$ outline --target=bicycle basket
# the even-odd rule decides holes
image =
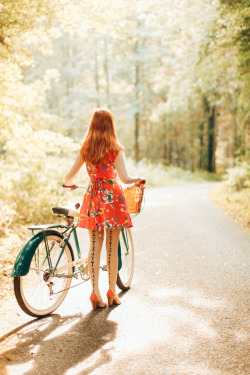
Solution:
[[[133,186],[125,188],[124,190],[125,196],[128,206],[130,214],[139,213],[141,209],[141,205],[143,197],[145,187],[143,186],[139,186],[133,185]]]

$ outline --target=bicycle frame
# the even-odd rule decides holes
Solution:
[[[61,275],[55,274],[55,271],[60,272],[68,268],[83,264],[87,262],[89,258],[81,258],[81,252],[77,235],[76,228],[77,227],[74,223],[71,228],[70,230],[70,227],[65,230],[62,234],[66,234],[69,229],[70,231],[67,235],[66,239],[63,239],[62,242],[65,241],[65,243],[59,256],[56,264],[53,271],[53,275],[59,277],[70,277],[72,276]],[[57,267],[59,263],[65,247],[68,242],[69,244],[69,239],[72,232],[73,232],[74,239],[78,257],[78,260],[73,261],[63,266]],[[126,230],[123,228],[121,228],[122,235],[126,249],[127,253],[129,250],[129,246],[127,234]],[[120,241],[119,240],[118,249],[118,272],[122,266],[121,253],[120,245]],[[73,273],[72,277],[74,277],[79,273],[79,269],[78,271]]]
[[[77,225],[74,223],[64,225],[60,224],[40,225],[29,227],[33,235],[21,250],[17,258],[11,275],[12,277],[25,276],[28,272],[33,255],[35,255],[35,261],[37,264],[36,256],[36,251],[39,251],[38,246],[44,241],[46,253],[46,257],[42,262],[43,265],[46,259],[47,259],[50,271],[50,273],[57,277],[73,277],[77,278],[82,266],[88,261],[88,257],[82,258],[82,257],[76,229]],[[49,234],[56,234],[56,229],[63,237],[60,243],[61,249],[59,256],[54,267],[52,267],[52,263],[50,257],[50,253],[53,247],[49,248],[45,237]],[[69,240],[73,232],[74,242],[78,259],[71,261],[65,265],[57,267],[59,263],[66,246],[67,244],[72,251],[72,256],[74,253]],[[122,228],[122,235],[125,246],[128,252],[129,250],[126,228]],[[119,242],[118,251],[118,272],[122,266],[120,243]],[[67,275],[60,273],[69,268],[73,269],[73,275]],[[36,230],[39,232],[35,234]],[[37,267],[39,270],[39,263]]]
[[[44,225],[43,227],[45,248],[46,250],[46,257],[48,261],[51,272],[54,276],[59,277],[75,277],[80,272],[80,268],[75,271],[75,266],[79,266],[87,262],[88,258],[81,258],[81,252],[80,248],[77,234],[76,229],[77,225],[73,223],[74,224],[62,225],[61,224],[55,225],[50,225],[46,226],[46,230],[44,230]],[[53,268],[50,259],[50,253],[53,248],[49,249],[46,239],[46,231],[53,228],[54,229],[64,229],[59,232],[64,236],[60,244],[61,250],[55,265]],[[66,245],[70,244],[69,240],[72,234],[73,232],[73,236],[78,259],[72,261],[63,266],[58,266],[59,263],[66,246]],[[74,270],[73,275],[64,275],[59,273],[63,271],[68,268],[73,268]],[[42,226],[35,226],[30,228],[33,235],[36,230],[40,230]]]

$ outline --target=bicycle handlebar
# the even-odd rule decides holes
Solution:
[[[134,184],[137,186],[145,185],[146,181],[147,180],[143,179],[138,181]]]
[[[80,185],[76,185],[76,184],[69,186],[63,184],[62,186],[63,188],[67,188],[71,190],[74,190],[80,188],[87,189],[87,187]],[[144,178],[143,180],[140,180],[134,184],[137,186],[140,186],[145,185],[146,181]]]

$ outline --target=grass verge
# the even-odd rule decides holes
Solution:
[[[15,229],[10,231],[4,236],[0,236],[0,261],[1,259],[0,268],[0,283],[1,287],[0,290],[0,301],[9,297],[13,295],[13,281],[10,275],[17,256],[20,250],[28,238],[30,234],[28,230],[26,225],[15,225]]]
[[[210,196],[211,200],[215,203],[232,218],[236,222],[246,229],[250,232],[250,204],[249,206],[250,198],[250,188],[245,188],[240,191],[234,191],[223,184],[216,185],[216,186],[210,190]]]
[[[146,178],[147,184],[152,187],[168,186],[173,185],[189,183],[205,182],[210,181],[221,181],[221,176],[215,173],[208,172],[203,170],[197,170],[193,172],[189,170],[185,170],[179,167],[173,166],[166,166],[160,163],[156,164],[150,163],[143,159],[137,163],[131,158],[126,158],[126,166],[128,171],[130,175],[134,176],[138,176]]]

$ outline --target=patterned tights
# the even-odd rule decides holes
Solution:
[[[89,234],[90,242],[90,248],[88,256],[89,273],[91,280],[92,286],[92,290],[97,296],[99,300],[101,299],[99,287],[98,283],[99,279],[100,256],[104,238],[103,234],[102,232],[102,236],[99,236],[99,232],[96,230],[88,230]],[[115,293],[117,274],[118,266],[118,243],[119,239],[120,229],[111,229],[106,231],[106,243],[107,263],[109,283],[109,288]]]

